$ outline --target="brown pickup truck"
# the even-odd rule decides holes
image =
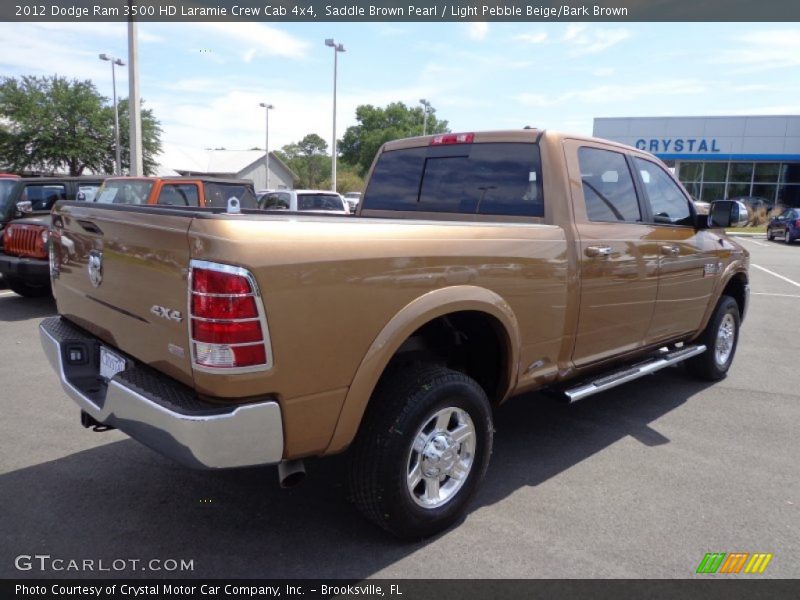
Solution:
[[[356,217],[189,208],[185,209],[59,203],[54,212],[50,241],[53,288],[60,315],[41,323],[42,344],[68,395],[80,406],[85,427],[116,427],[150,447],[191,467],[219,468],[276,463],[282,484],[303,478],[303,459],[348,451],[350,493],[356,505],[372,521],[403,538],[420,538],[455,523],[484,476],[492,449],[492,409],[511,396],[544,387],[573,402],[685,360],[690,373],[712,381],[724,377],[731,364],[748,300],[748,252],[718,229],[746,218],[746,209],[734,201],[715,202],[709,216],[697,216],[690,198],[666,167],[650,154],[611,142],[534,130],[429,136],[387,143],[377,155]]]

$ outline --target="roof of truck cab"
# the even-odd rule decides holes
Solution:
[[[148,181],[189,182],[200,181],[206,183],[235,184],[239,185],[243,184],[248,185],[252,185],[252,181],[247,179],[213,177],[203,176],[117,176],[113,177],[108,177],[107,181],[123,180],[124,181]]]

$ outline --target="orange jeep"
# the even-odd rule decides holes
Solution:
[[[226,207],[229,198],[236,197],[240,202],[241,208],[258,208],[253,184],[250,180],[201,177],[182,177],[116,177],[108,178],[98,192],[95,201],[104,204],[163,205],[197,207]]]

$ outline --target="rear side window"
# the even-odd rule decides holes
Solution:
[[[364,209],[417,211],[473,214],[540,217],[544,216],[540,158],[538,145],[529,143],[486,143],[482,144],[464,144],[391,151],[381,155],[362,201]]]
[[[21,198],[22,201],[27,200],[31,201],[33,211],[49,210],[54,205],[56,201],[67,199],[66,187],[62,184],[49,184],[45,185],[33,184],[28,184],[25,189]]]
[[[157,204],[163,205],[199,207],[199,196],[197,184],[166,184],[162,187],[157,200]]]
[[[598,148],[583,147],[578,150],[578,156],[587,215],[589,221],[609,221],[640,222],[642,218],[632,177],[623,154]]]
[[[277,193],[270,193],[265,195],[262,200],[263,204],[262,208],[268,210],[288,210],[290,207],[290,197],[288,193],[275,192]]]
[[[688,199],[682,192],[675,182],[658,164],[636,157],[634,159],[636,167],[640,174],[651,209],[654,222],[659,223],[679,225],[692,225],[692,217]]]
[[[337,194],[297,194],[297,211],[307,211],[311,210],[318,211],[341,211],[345,210],[342,198]]]
[[[226,208],[228,199],[235,196],[239,200],[241,208],[257,208],[257,200],[252,187],[245,184],[227,183],[209,182],[205,184],[205,205],[211,207]]]

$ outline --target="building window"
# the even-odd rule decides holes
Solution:
[[[800,206],[800,163],[755,162],[681,162],[678,166],[678,177],[694,199],[710,202],[715,200],[748,197],[763,198],[767,205]]]

